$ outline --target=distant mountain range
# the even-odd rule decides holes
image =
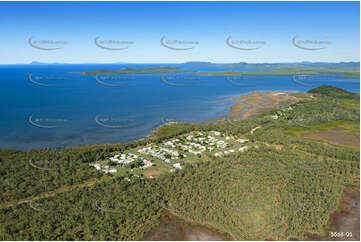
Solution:
[[[54,63],[49,63],[43,62],[33,61],[29,64],[34,65],[58,65],[71,64],[73,63],[60,63],[56,62]],[[106,63],[94,63],[88,62],[90,63],[78,63],[81,64],[129,64],[131,63],[122,62]]]
[[[197,65],[289,65],[293,64],[297,65],[301,64],[306,65],[316,65],[333,64],[360,65],[360,62],[311,62],[307,61],[297,62],[292,62],[272,63],[249,63],[245,62],[233,63],[217,63],[207,62],[197,61],[194,61],[190,62],[186,62],[182,64]]]
[[[195,67],[216,67],[239,68],[282,68],[295,66],[304,67],[324,67],[331,68],[334,66],[340,68],[340,67],[355,68],[360,68],[360,62],[309,62],[309,61],[281,63],[249,63],[245,62],[231,63],[216,63],[200,61],[189,61],[191,62],[177,63],[169,63],[167,64],[176,64],[187,65]],[[93,62],[81,63],[76,64],[95,64],[93,65],[100,64],[159,64],[166,65],[167,63],[133,63],[124,62],[118,61],[120,62],[106,63],[97,63]],[[52,63],[46,62],[32,61],[29,65],[70,65],[74,63],[64,63],[56,62]],[[24,65],[22,64],[14,64],[17,65]]]

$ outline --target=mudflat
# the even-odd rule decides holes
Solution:
[[[295,93],[290,91],[265,92],[260,91],[256,91],[249,94],[240,96],[240,97],[226,101],[227,103],[236,103],[230,107],[229,113],[225,116],[217,120],[209,121],[205,122],[223,122],[230,118],[234,120],[244,120],[251,116],[256,115],[254,114],[265,112],[274,108],[281,108],[282,104],[289,104],[298,102],[299,98],[288,94]]]
[[[340,201],[340,205],[341,211],[336,213],[332,214],[333,224],[329,232],[342,232],[342,236],[338,236],[330,239],[341,241],[360,241],[360,193],[359,189],[348,187],[344,188],[344,194]]]
[[[141,240],[150,241],[222,241],[226,240],[225,238],[208,228],[204,226],[194,226],[183,223],[178,221],[170,215],[162,219],[159,227],[148,233]]]

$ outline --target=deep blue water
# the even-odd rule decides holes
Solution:
[[[233,77],[219,76],[199,76],[189,73],[164,75],[156,74],[146,74],[114,76],[100,76],[96,77],[68,73],[99,69],[111,69],[115,70],[125,67],[143,67],[156,65],[132,64],[89,64],[85,65],[0,65],[0,77],[1,91],[0,100],[2,112],[0,118],[0,148],[11,148],[21,150],[50,147],[55,149],[77,145],[124,142],[145,137],[150,131],[166,121],[194,122],[199,123],[203,121],[217,119],[225,115],[229,109],[230,104],[221,101],[257,90],[268,91],[298,91],[302,92],[323,84],[333,85],[354,92],[359,92],[360,83],[358,78],[341,78],[333,76],[324,76],[320,75],[307,79],[300,77],[294,79],[290,76],[253,76]],[[177,66],[181,68],[202,71],[223,71],[228,69],[213,68],[197,69],[187,65],[165,64],[161,66]],[[236,69],[242,71],[251,71],[251,69]]]

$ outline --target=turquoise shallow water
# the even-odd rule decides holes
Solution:
[[[2,109],[0,120],[0,148],[12,148],[20,150],[26,150],[36,148],[62,148],[77,145],[124,142],[144,137],[153,129],[159,126],[165,121],[174,121],[200,123],[205,120],[217,119],[225,115],[229,108],[230,104],[221,101],[257,90],[270,91],[306,91],[315,86],[324,84],[333,85],[354,92],[359,92],[359,79],[351,78],[321,77],[299,83],[293,81],[292,76],[254,76],[232,77],[218,76],[198,76],[191,73],[187,73],[164,75],[155,74],[112,76],[87,76],[69,73],[100,69],[111,69],[116,70],[124,67],[157,66],[155,65],[107,64],[109,65],[4,65],[0,66],[0,78],[1,90],[0,101]],[[162,66],[176,66],[181,68],[202,71],[222,71],[227,69],[212,68],[200,69],[190,66],[162,64]],[[245,69],[239,71],[250,71]]]

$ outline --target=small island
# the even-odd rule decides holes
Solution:
[[[178,73],[197,72],[193,70],[183,70],[177,67],[162,66],[158,66],[156,67],[145,67],[133,68],[125,67],[119,70],[104,70],[102,69],[98,70],[94,70],[82,72],[72,72],[72,74],[94,75],[108,75],[129,74],[161,74]]]

